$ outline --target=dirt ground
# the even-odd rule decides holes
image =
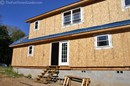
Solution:
[[[34,80],[23,77],[18,78],[14,78],[10,77],[0,74],[0,86],[63,86],[57,83],[53,84],[55,83],[51,84],[43,84],[34,82]]]

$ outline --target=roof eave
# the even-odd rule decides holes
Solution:
[[[34,17],[28,19],[24,22],[28,22],[27,23],[35,21],[40,19],[54,15],[62,12],[76,7],[81,6],[88,4],[88,5],[94,3],[101,1],[105,1],[103,0],[81,0],[83,1],[76,2],[72,4],[65,6],[62,7],[48,12],[44,13]]]
[[[46,42],[44,43],[48,42],[61,40],[65,39],[69,39],[74,37],[86,35],[91,34],[102,32],[110,31],[119,30],[123,28],[124,29],[126,29],[130,27],[130,25],[124,25],[126,26],[121,26],[117,27],[107,28],[99,30],[95,30],[87,32],[80,33],[76,34],[73,34],[65,36],[61,36],[53,38],[51,38],[43,40],[34,41],[20,44],[12,45],[9,47],[16,47],[28,45],[32,44],[36,44]]]

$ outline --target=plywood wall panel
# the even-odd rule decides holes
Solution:
[[[95,64],[95,59],[96,61],[95,55],[94,42],[94,38],[92,37],[87,37],[86,44],[86,66],[91,66]]]
[[[101,18],[100,11],[101,13],[100,7],[100,3],[97,3],[92,5],[93,15],[93,26],[96,26],[101,24]]]
[[[101,24],[106,24],[110,22],[110,17],[109,8],[108,4],[109,5],[107,1],[104,1],[100,3],[100,14],[99,14],[101,17]]]
[[[89,27],[93,26],[93,13],[92,6],[90,5],[86,7],[85,6],[83,10],[84,12],[84,16],[82,17],[84,17],[83,21],[84,25],[84,27]]]
[[[70,45],[69,50],[70,51],[69,54],[70,63],[69,61],[70,66],[74,66],[78,65],[79,57],[79,55],[78,50],[79,52],[78,45],[78,40],[69,40],[69,47]]]
[[[110,22],[116,22],[117,21],[119,17],[119,13],[117,5],[117,0],[113,1],[114,0],[107,0],[109,5],[110,18]],[[120,0],[118,0],[118,1],[119,1]]]
[[[113,40],[113,45],[114,51],[113,49],[114,55],[114,59],[115,63],[112,65],[116,65],[123,66],[124,65],[122,61],[124,60],[123,53],[123,51],[122,46],[123,46],[122,42],[123,42],[120,34],[118,33],[116,34],[115,34],[112,36]],[[120,58],[120,59],[119,60],[119,58]]]
[[[86,64],[87,59],[86,56],[86,51],[87,53],[86,48],[87,50],[86,45],[87,47],[86,42],[87,41],[86,38],[81,39],[77,40],[79,41],[78,43],[79,49],[78,50],[79,56],[78,54],[79,58],[78,56],[79,60],[78,62],[79,64],[77,65],[81,66],[85,66]]]
[[[128,59],[130,58],[130,56],[129,46],[128,39],[129,41],[127,33],[129,32],[124,32],[126,33],[122,33],[122,43],[123,55],[124,60],[122,61],[126,63],[122,64],[125,66],[128,65],[129,61],[128,63]]]
[[[129,55],[126,62],[127,65],[130,65],[130,31],[129,31],[125,34],[127,34],[127,43],[128,41],[127,45],[128,47],[127,46],[128,50],[128,53]],[[126,45],[126,44],[125,43],[125,45]]]

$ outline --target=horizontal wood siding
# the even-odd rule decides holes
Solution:
[[[34,23],[33,21],[30,25],[30,29],[29,38],[34,38],[44,36],[46,35],[59,33],[72,30],[94,26],[105,24],[113,22],[125,20],[130,19],[130,9],[123,9],[122,5],[121,0],[114,0],[114,3],[113,0],[107,0],[93,4],[81,7],[83,8],[83,23],[82,23],[75,25],[71,25],[67,27],[63,27],[62,24],[62,12],[59,14],[51,16],[47,18],[45,18],[41,20],[40,21],[40,29],[36,31],[34,29]]]

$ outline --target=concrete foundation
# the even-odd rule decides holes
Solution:
[[[13,68],[13,70],[19,74],[24,74],[26,76],[31,75],[33,77],[31,78],[36,78],[37,76],[38,75],[42,73],[43,71],[43,69],[35,69],[23,68]]]
[[[75,76],[84,77],[90,78],[91,81],[90,86],[130,86],[130,71],[87,71],[71,70],[60,70],[59,73],[59,78],[63,78],[67,75],[71,75]],[[34,79],[35,77],[36,79],[37,75],[41,74],[42,71],[43,73],[43,69],[36,69],[20,68],[14,68],[14,71],[18,72],[19,74],[23,74],[27,76],[27,75],[31,74]]]

